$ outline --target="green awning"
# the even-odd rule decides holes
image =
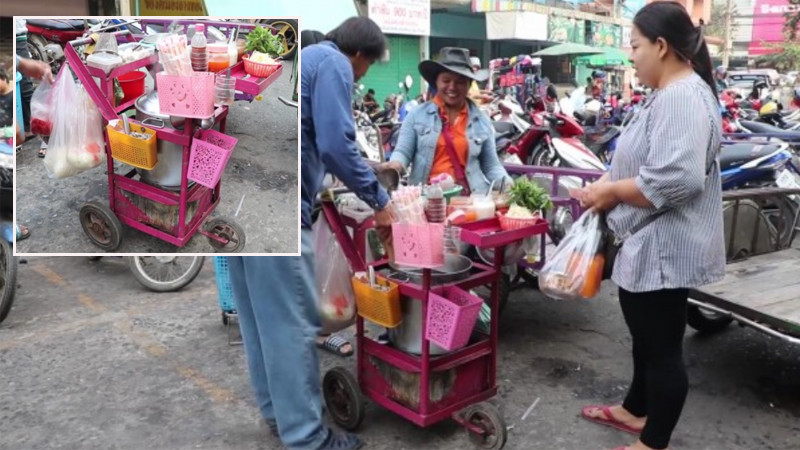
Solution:
[[[600,49],[603,53],[577,57],[574,62],[577,64],[602,67],[621,66],[631,66],[628,53],[618,48],[612,47],[601,47]]]
[[[603,50],[593,47],[581,44],[573,43],[564,43],[562,44],[555,45],[539,51],[533,54],[533,56],[553,56],[576,55],[585,55],[602,54]]]

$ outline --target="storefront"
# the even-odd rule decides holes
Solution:
[[[367,9],[367,15],[379,25],[386,35],[388,43],[388,49],[383,61],[373,65],[366,76],[360,82],[367,89],[375,89],[376,98],[380,103],[391,94],[395,94],[401,91],[398,85],[410,74],[414,80],[412,88],[409,92],[409,97],[415,97],[422,92],[422,85],[417,67],[423,55],[427,54],[427,43],[431,30],[430,0],[370,0]]]

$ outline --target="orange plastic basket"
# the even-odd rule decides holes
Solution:
[[[356,299],[358,314],[365,319],[387,328],[393,328],[398,326],[402,321],[399,288],[397,284],[385,279],[377,277],[376,284],[389,288],[387,291],[381,291],[370,287],[369,282],[354,276],[352,279],[352,284]]]
[[[112,157],[117,160],[135,167],[148,170],[152,170],[157,163],[157,144],[156,131],[152,129],[136,124],[131,124],[130,128],[132,132],[144,133],[150,137],[147,140],[139,139],[133,137],[115,129],[111,125],[107,125],[107,132],[111,149]]]

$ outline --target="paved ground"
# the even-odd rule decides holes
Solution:
[[[276,97],[291,98],[293,84],[290,80],[292,64],[286,61],[283,75],[264,92],[262,101],[234,103],[229,113],[226,132],[240,139],[222,177],[222,200],[213,215],[233,217],[239,209],[235,220],[244,228],[247,242],[244,253],[294,253],[298,251],[298,151],[296,110],[280,103]],[[32,238],[18,243],[17,253],[91,253],[103,251],[91,243],[82,230],[79,220],[79,210],[86,201],[96,200],[108,205],[108,180],[104,165],[69,179],[50,180],[41,159],[35,157],[40,144],[38,138],[25,143],[17,159],[17,218],[20,223],[31,226]],[[173,253],[178,252],[209,253],[213,251],[206,237],[198,234],[182,249],[123,225],[122,244],[117,252],[134,253]]]
[[[281,447],[260,424],[251,396],[241,347],[228,345],[227,329],[221,324],[211,260],[193,284],[177,294],[152,294],[137,284],[121,258],[106,258],[94,263],[80,257],[37,257],[20,267],[18,296],[8,319],[0,327],[0,445],[0,449],[78,448],[83,449],[272,449]],[[501,320],[500,399],[510,430],[507,449],[599,450],[626,444],[629,436],[579,420],[577,415],[582,404],[617,401],[622,395],[631,372],[630,343],[616,300],[607,285],[604,294],[594,301],[570,302],[548,300],[532,290],[516,291]],[[672,445],[675,450],[786,450],[800,448],[800,348],[788,346],[750,330],[731,327],[720,335],[701,338],[688,330],[685,343],[691,383],[691,393]],[[463,430],[449,422],[423,430],[370,403],[361,433],[371,449],[417,449],[460,450],[472,448]],[[324,354],[324,368],[339,364],[353,368],[354,361]],[[538,404],[523,422],[522,415],[538,399]]]

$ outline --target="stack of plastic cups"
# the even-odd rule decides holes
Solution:
[[[444,223],[446,218],[446,208],[447,210],[446,200],[443,196],[443,193],[439,185],[433,184],[428,190],[426,211],[426,216],[429,223]]]
[[[235,77],[230,77],[230,69],[227,74],[217,74],[215,78],[214,103],[215,106],[230,105],[234,104],[236,79]]]

